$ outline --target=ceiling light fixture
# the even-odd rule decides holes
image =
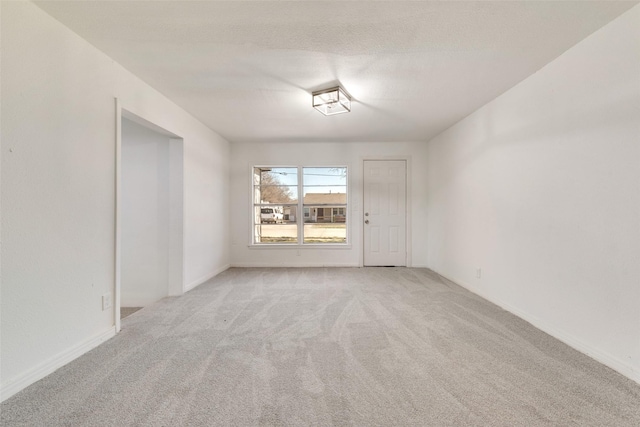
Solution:
[[[351,110],[351,97],[339,86],[333,88],[312,92],[312,103],[313,107],[325,115],[331,115],[350,112]]]

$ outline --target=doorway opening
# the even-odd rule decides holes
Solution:
[[[182,295],[183,289],[183,139],[123,109],[120,118],[119,133],[118,180],[117,184],[116,267],[115,317],[116,329],[120,330],[120,320],[144,307],[165,297]]]

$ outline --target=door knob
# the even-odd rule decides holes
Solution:
[[[365,224],[369,224],[369,220],[367,220],[369,219],[365,220]]]

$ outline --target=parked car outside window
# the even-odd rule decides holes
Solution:
[[[261,208],[261,223],[283,223],[283,214],[276,208]]]

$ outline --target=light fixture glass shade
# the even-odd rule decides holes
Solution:
[[[351,98],[340,86],[332,88],[318,91],[312,93],[312,99],[313,107],[325,115],[330,115],[351,112]]]

